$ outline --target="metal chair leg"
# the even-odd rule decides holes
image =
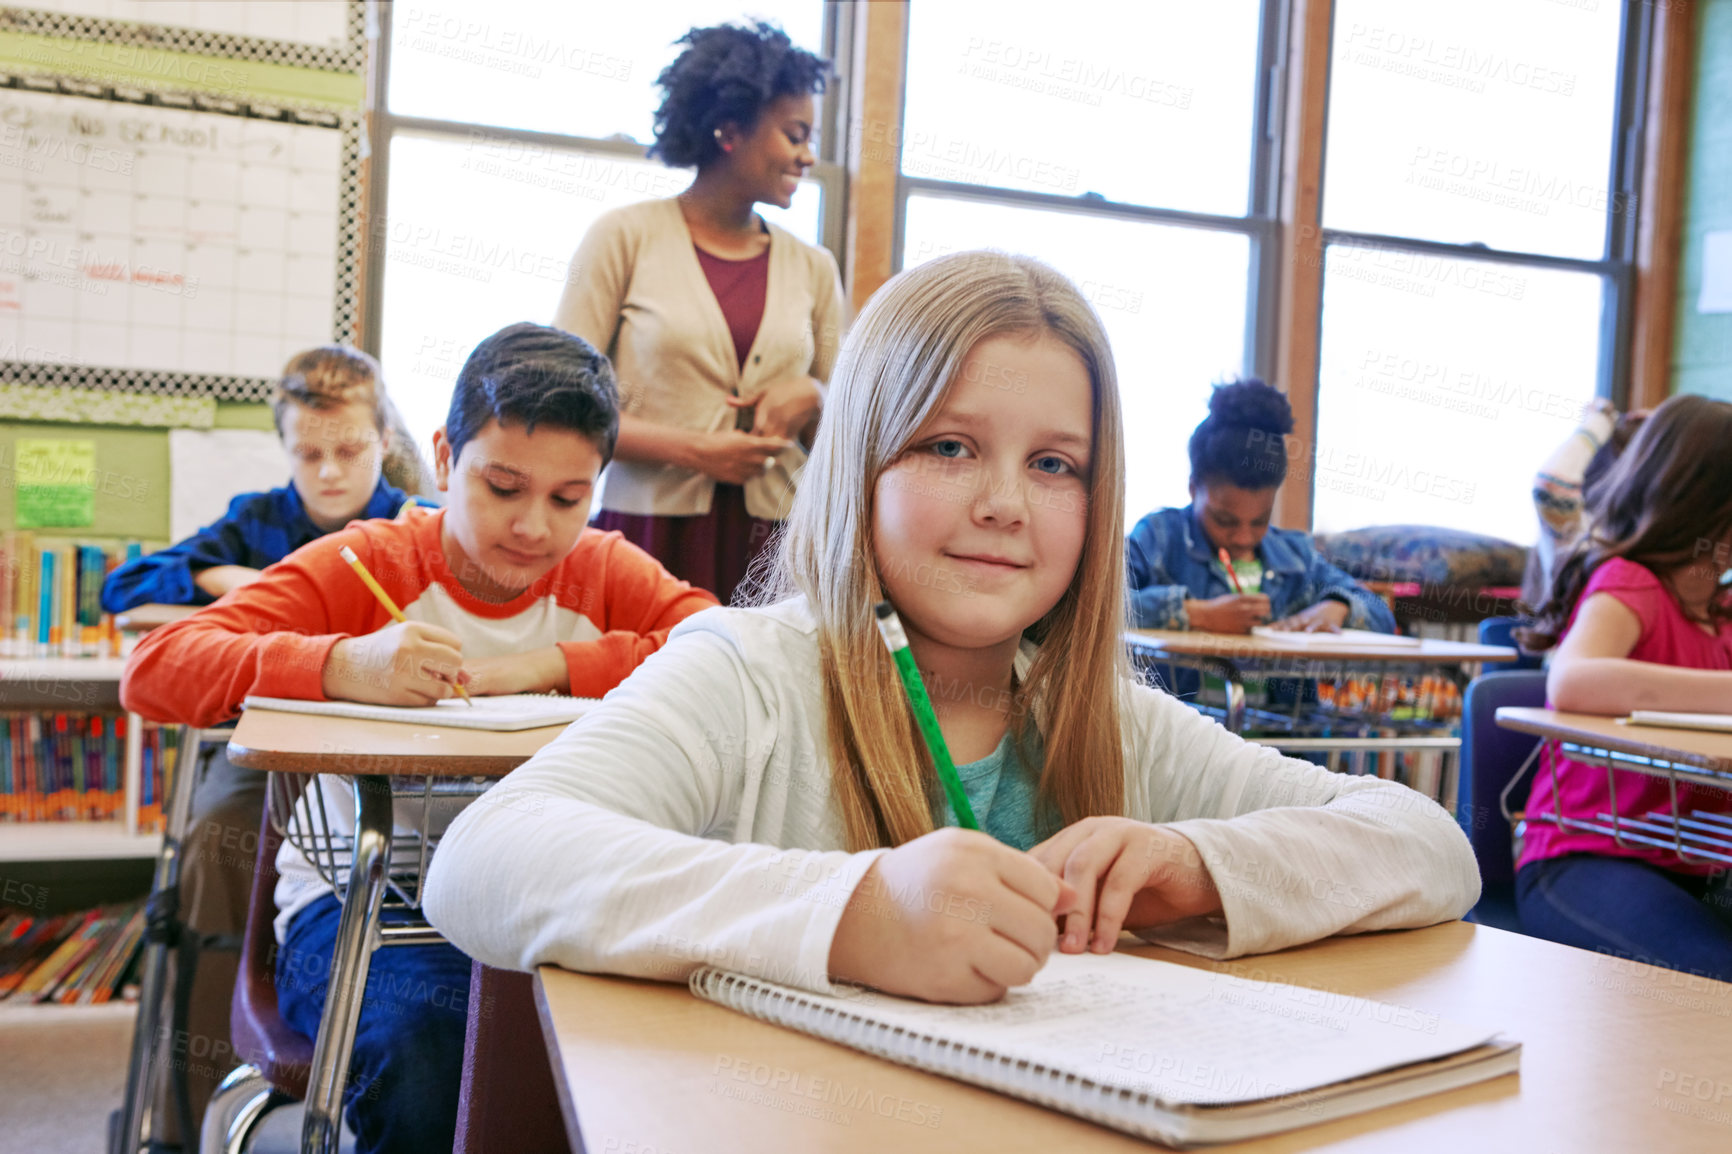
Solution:
[[[236,1068],[226,1076],[211,1098],[202,1123],[199,1148],[203,1154],[243,1154],[247,1140],[268,1111],[295,1100],[269,1084],[256,1066],[245,1064]]]
[[[178,889],[186,833],[196,784],[201,730],[188,726],[180,730],[170,808],[147,906],[147,932],[141,968],[139,1004],[128,1067],[128,1081],[116,1135],[119,1149],[110,1154],[134,1154],[148,1145],[153,1127],[148,1100],[159,1072],[156,1060],[163,1026],[169,949],[174,943],[179,920]]]
[[[333,951],[330,980],[308,1081],[302,1140],[303,1154],[335,1154],[339,1142],[342,1099],[378,926],[378,917],[388,874],[394,813],[388,777],[367,775],[353,778],[356,821],[351,872]]]

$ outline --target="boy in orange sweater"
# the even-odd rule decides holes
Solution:
[[[419,705],[450,697],[460,681],[472,695],[556,691],[597,698],[625,678],[685,617],[716,604],[712,595],[672,578],[655,560],[616,534],[585,529],[592,495],[618,435],[617,389],[609,362],[582,339],[544,326],[518,323],[478,344],[459,375],[445,426],[434,435],[435,471],[449,502],[443,510],[408,509],[400,519],[363,521],[312,542],[205,610],[144,637],[128,665],[120,690],[126,707],[154,720],[205,726],[234,716],[248,694]],[[373,956],[345,1097],[359,1152],[447,1149],[453,1144],[470,961],[450,945],[382,949]],[[341,905],[304,856],[286,841],[278,859],[278,1005],[286,1021],[309,1037],[317,1034]],[[340,557],[344,545],[354,551],[409,619],[397,624]],[[345,806],[326,804],[334,824],[347,821]]]

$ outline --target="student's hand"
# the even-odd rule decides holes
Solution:
[[[1252,628],[1267,621],[1271,612],[1271,603],[1267,596],[1260,594],[1229,594],[1206,600],[1188,600],[1185,605],[1190,626],[1193,630],[1229,634],[1248,634]]]
[[[422,622],[413,621],[393,624],[371,634],[340,640],[331,650],[322,672],[322,689],[327,698],[383,704],[417,706],[428,705],[455,694],[454,683],[462,666],[461,640],[449,630]]]
[[[209,567],[201,570],[193,576],[193,582],[198,588],[214,597],[220,597],[231,590],[257,581],[263,575],[261,570],[239,565],[223,565]]]
[[[811,377],[790,377],[762,387],[753,392],[725,398],[730,406],[737,409],[755,408],[752,431],[754,435],[790,438],[801,437],[809,426],[815,425],[822,407],[822,393]]]
[[[1221,903],[1214,881],[1194,844],[1182,834],[1164,827],[1117,817],[1094,817],[1075,823],[1029,851],[1028,855],[1076,890],[1077,905],[1062,918],[1061,952],[1110,952],[1116,945],[1121,929],[1143,929],[1220,911]]]
[[[1272,623],[1271,628],[1283,631],[1308,632],[1339,632],[1349,615],[1349,607],[1340,601],[1329,599],[1317,603],[1300,612]]]
[[[899,846],[877,860],[853,893],[836,929],[829,958],[830,974],[838,980],[862,983],[893,994],[944,1003],[975,1004],[998,1000],[1009,988],[1027,983],[1044,964],[1056,942],[1054,919],[1070,909],[1076,898],[1069,886],[1034,860],[981,832],[944,828]]]
[[[791,442],[781,437],[760,436],[736,430],[724,430],[701,435],[694,449],[694,465],[699,471],[722,482],[739,485],[764,475],[768,470],[767,464],[773,457],[791,446]]]
[[[459,679],[471,696],[499,696],[522,693],[567,692],[570,686],[569,667],[563,652],[556,644],[525,653],[470,660],[465,663]]]

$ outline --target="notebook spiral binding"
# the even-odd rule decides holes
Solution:
[[[879,1022],[815,1001],[785,987],[706,966],[692,973],[687,983],[693,994],[759,1020],[838,1042],[885,1059],[986,1088],[1088,1120],[1168,1143],[1184,1142],[1183,1135],[1160,1124],[1154,1110],[1171,1110],[1173,1105],[1146,1090],[1109,1084],[1032,1061]]]

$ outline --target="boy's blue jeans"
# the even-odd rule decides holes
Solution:
[[[1723,882],[1675,873],[1638,860],[1589,854],[1577,854],[1527,863],[1516,878],[1517,907],[1523,931],[1548,940],[1723,981],[1732,980],[1732,891]]]
[[[452,1150],[455,1137],[472,961],[451,945],[384,947],[373,953],[344,1095],[345,1116],[357,1139],[357,1154],[420,1153]],[[280,1013],[285,1022],[309,1038],[316,1037],[326,998],[334,942],[342,909],[336,897],[328,893],[293,916],[277,960],[276,979]],[[404,911],[384,911],[386,924],[406,918]]]

